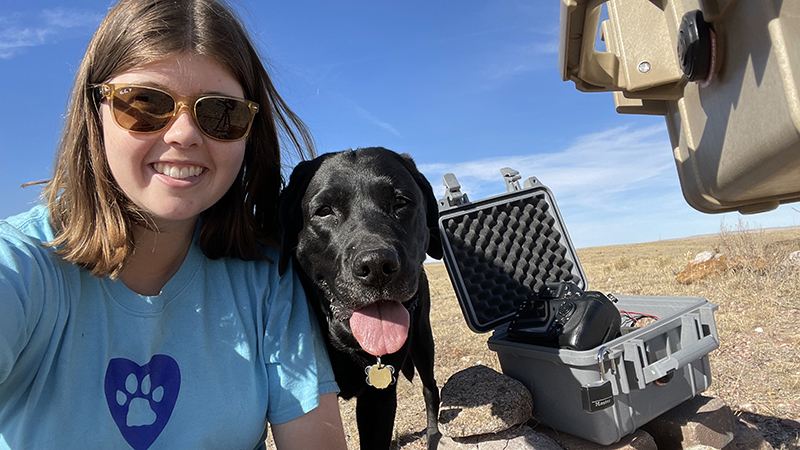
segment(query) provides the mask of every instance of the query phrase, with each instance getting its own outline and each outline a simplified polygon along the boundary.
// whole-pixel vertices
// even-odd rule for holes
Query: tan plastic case
[[[559,67],[564,81],[572,80],[578,89],[586,92],[613,91],[617,113],[665,115],[684,198],[696,210],[708,213],[735,211],[753,213],[772,210],[782,203],[800,201],[800,0],[561,0],[561,10]],[[681,67],[678,49],[684,15],[699,10],[711,29],[713,62],[709,77],[690,82]],[[598,25],[607,51],[595,50]],[[600,24],[601,8],[605,3],[609,18]]]

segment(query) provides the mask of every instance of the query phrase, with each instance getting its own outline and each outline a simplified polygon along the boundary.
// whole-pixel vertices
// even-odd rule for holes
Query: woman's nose
[[[183,147],[190,147],[202,143],[203,135],[201,131],[193,119],[191,110],[188,105],[181,105],[175,118],[169,126],[164,136],[165,142],[179,145]]]

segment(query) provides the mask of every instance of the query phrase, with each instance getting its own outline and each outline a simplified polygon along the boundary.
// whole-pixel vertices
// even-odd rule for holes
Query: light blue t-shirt
[[[135,448],[251,449],[258,444],[267,419],[274,424],[291,420],[318,406],[318,395],[338,390],[319,331],[294,271],[279,277],[276,263],[225,258],[211,261],[193,244],[181,267],[158,296],[142,296],[128,289],[121,281],[94,277],[86,270],[65,262],[42,244],[54,238],[46,208],[38,206],[28,212],[0,222],[0,449],[35,449]],[[277,253],[271,250],[268,256],[277,262]]]

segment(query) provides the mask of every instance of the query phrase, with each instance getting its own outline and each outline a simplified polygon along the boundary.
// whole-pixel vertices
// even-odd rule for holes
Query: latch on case
[[[513,169],[507,167],[500,170],[506,185],[507,192],[514,192],[520,190],[520,186],[518,180],[522,179],[520,174],[519,176],[519,172]]]
[[[522,178],[518,171],[511,168],[506,167],[500,169],[504,181],[506,185],[507,192],[515,192],[524,189],[532,188],[539,185],[539,181],[534,177],[530,177],[524,180],[522,188],[520,188],[519,180]]]
[[[611,381],[606,379],[604,359],[605,361],[605,356],[608,351],[608,347],[602,346],[598,352],[598,361],[602,380],[584,385],[581,388],[583,408],[586,412],[592,413],[613,406],[614,402],[613,391]],[[616,373],[616,364],[615,359],[611,359],[612,369],[612,373]]]
[[[466,193],[461,191],[461,186],[453,173],[447,173],[443,175],[443,184],[445,188],[444,196],[438,200],[439,211],[443,211],[463,205],[469,204],[470,202]],[[539,182],[535,177],[530,177],[525,180],[521,188],[519,182],[522,177],[517,170],[506,167],[500,170],[501,174],[506,185],[506,190],[510,193],[539,186]]]
[[[469,203],[467,194],[462,192],[460,184],[453,173],[446,173],[443,177],[443,183],[445,187],[445,193],[443,198],[439,199],[439,210],[441,211]]]

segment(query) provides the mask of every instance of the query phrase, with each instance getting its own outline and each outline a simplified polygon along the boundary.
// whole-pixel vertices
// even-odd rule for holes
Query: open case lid
[[[472,331],[480,333],[490,331],[511,320],[521,303],[547,283],[561,281],[571,281],[586,289],[586,279],[552,194],[548,189],[534,178],[528,178],[520,189],[518,171],[504,167],[501,171],[506,182],[507,193],[472,202],[460,190],[460,185],[453,174],[445,174],[444,179],[446,190],[445,197],[439,201],[439,226],[443,244],[445,264],[466,321]]]

